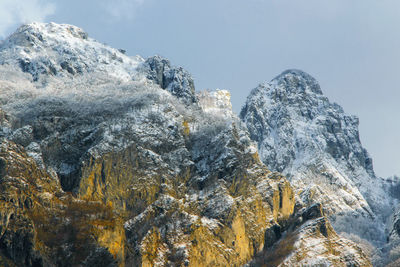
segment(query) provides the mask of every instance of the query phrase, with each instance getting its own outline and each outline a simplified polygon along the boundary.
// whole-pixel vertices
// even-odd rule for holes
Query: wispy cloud
[[[117,20],[124,20],[128,19],[129,20],[133,18],[134,18],[138,8],[140,8],[145,2],[150,0],[116,0],[112,1],[103,1],[103,5],[106,10],[112,17],[112,19]]]
[[[46,17],[54,13],[55,11],[55,4],[49,1],[37,0],[0,0],[0,37],[3,37],[8,34],[12,27],[15,27],[19,24],[23,23],[27,23],[35,21],[42,21],[46,19]]]

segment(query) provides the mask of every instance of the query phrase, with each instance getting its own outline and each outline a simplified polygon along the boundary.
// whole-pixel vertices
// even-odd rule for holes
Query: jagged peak
[[[296,69],[289,69],[284,71],[269,82],[260,83],[257,87],[252,90],[247,98],[247,100],[240,113],[240,117],[244,118],[250,106],[269,106],[275,103],[285,109],[290,109],[298,111],[315,105],[319,106],[322,105],[321,110],[325,110],[327,106],[332,107],[337,112],[343,113],[343,109],[335,103],[331,103],[328,98],[324,96],[319,84],[316,79],[304,71]],[[304,115],[302,111],[300,116]]]
[[[283,86],[288,92],[296,93],[299,92],[311,92],[319,95],[323,94],[319,84],[316,79],[309,74],[301,70],[297,69],[289,69],[284,71],[273,79],[269,84],[274,85],[274,84]]]
[[[331,102],[322,92],[316,80],[308,74],[299,70],[288,70],[281,73],[269,83],[262,84],[253,90],[242,109],[241,116],[248,128],[252,139],[258,142],[259,154],[261,159],[271,170],[281,172],[289,178],[299,190],[300,198],[306,203],[313,201],[322,202],[329,216],[347,216],[353,212],[373,224],[371,214],[377,218],[374,227],[362,229],[358,226],[351,230],[375,244],[383,242],[383,223],[389,215],[390,199],[388,193],[376,177],[373,168],[372,160],[365,148],[361,145],[358,127],[359,121],[357,117],[346,114],[339,105]],[[354,225],[350,225],[343,228],[341,219],[333,222],[334,226],[339,230],[349,231]],[[394,188],[393,183],[388,183],[387,188]]]
[[[285,70],[275,77],[273,80],[282,78],[283,77],[290,75],[293,75],[303,77],[307,79],[311,79],[316,80],[311,75],[304,71],[299,69],[288,69],[286,70]]]

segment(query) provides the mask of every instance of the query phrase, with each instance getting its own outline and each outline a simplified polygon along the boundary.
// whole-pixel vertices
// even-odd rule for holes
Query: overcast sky
[[[183,66],[193,75],[197,90],[221,88],[231,90],[234,110],[238,113],[250,90],[263,81],[269,81],[285,69],[296,68],[306,71],[319,81],[323,91],[331,100],[343,106],[346,112],[359,116],[361,141],[373,158],[376,173],[382,177],[400,173],[400,82],[400,0],[178,0],[17,0],[0,0],[0,37],[4,38],[24,22],[41,21],[73,24],[86,30],[91,37],[117,48],[124,48],[129,55],[139,55],[146,57],[156,54],[169,58],[173,64]]]

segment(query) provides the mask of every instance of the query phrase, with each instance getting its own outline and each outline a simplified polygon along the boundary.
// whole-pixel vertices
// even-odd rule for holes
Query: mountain
[[[129,57],[119,50],[111,48],[92,39],[82,29],[69,25],[34,23],[23,26],[0,44],[0,186],[1,190],[0,215],[0,265],[11,266],[286,266],[300,265],[370,266],[370,260],[359,246],[336,233],[320,204],[309,205],[300,200],[288,180],[279,173],[270,171],[260,159],[256,144],[251,139],[245,124],[232,112],[229,92],[221,90],[196,94],[193,80],[188,72],[159,56],[147,58]]]
[[[76,74],[83,74],[96,72],[105,75],[110,75],[119,80],[129,81],[134,73],[137,65],[144,60],[139,57],[133,58],[126,56],[120,51],[98,42],[88,37],[88,34],[81,29],[71,25],[61,25],[53,23],[44,24],[42,23],[33,23],[31,24],[22,26],[1,44],[1,56],[0,63],[17,66],[23,71],[31,74],[34,81],[39,81],[41,77],[53,76],[66,77],[72,77]]]
[[[337,103],[332,103],[323,94],[318,82],[308,74],[299,70],[286,70],[270,82],[262,83],[251,92],[240,114],[242,120],[246,123],[251,139],[257,142],[260,158],[270,170],[280,172],[287,177],[304,204],[321,203],[335,230],[339,232],[344,232],[356,239],[360,238],[368,241],[378,248],[386,245],[388,234],[388,224],[397,202],[397,196],[388,192],[388,181],[376,176],[373,169],[372,160],[367,152],[361,145],[358,128],[359,121],[357,117],[345,114],[342,108]]]

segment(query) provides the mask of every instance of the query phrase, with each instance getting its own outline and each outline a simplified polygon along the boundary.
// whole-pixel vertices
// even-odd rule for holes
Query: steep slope
[[[322,225],[330,225],[322,213],[312,217],[304,216],[290,184],[282,175],[270,172],[258,157],[257,150],[243,124],[230,110],[229,95],[225,92],[211,93],[204,102],[204,97],[195,95],[193,79],[185,70],[171,66],[169,61],[158,56],[143,60],[138,57],[132,59],[115,50],[90,39],[81,29],[68,25],[46,24],[35,23],[23,26],[0,46],[0,102],[3,109],[0,134],[8,148],[1,156],[20,155],[20,161],[0,165],[1,182],[15,181],[17,186],[7,186],[2,190],[13,197],[3,199],[1,216],[7,239],[0,238],[0,262],[12,262],[18,265],[97,266],[100,261],[103,265],[136,266],[241,266],[251,261],[256,254],[266,252],[275,242],[284,242],[286,233],[294,228],[300,215],[303,224],[318,219],[312,226],[303,228],[318,232]],[[329,264],[332,253],[346,253],[347,248],[354,252],[354,258],[347,262],[360,266],[369,266],[369,260],[351,241],[343,241],[346,245],[327,252],[320,261]],[[11,241],[18,236],[17,230],[25,227],[29,233],[21,250],[26,252],[23,264]],[[36,201],[34,206],[13,206],[17,199],[25,200],[26,191],[31,199],[43,195],[45,200]],[[19,224],[10,230],[8,217],[16,210],[22,214]],[[7,172],[25,162],[33,166],[27,171]],[[326,235],[314,234],[320,243],[327,243],[334,234]],[[73,70],[63,68],[65,60]],[[305,254],[304,261],[314,255]],[[26,184],[25,179],[34,179]]]
[[[25,72],[31,73],[34,81],[38,81],[41,77],[52,76],[59,76],[70,77],[76,74],[81,74],[91,72],[101,72],[105,75],[110,75],[122,80],[130,80],[138,64],[144,60],[139,57],[133,58],[128,57],[118,50],[111,48],[88,37],[88,34],[81,29],[71,25],[61,25],[53,23],[46,24],[40,23],[33,23],[31,24],[22,26],[2,43],[0,49],[0,63],[18,66]]]
[[[19,27],[17,31],[0,43],[0,64],[19,69],[31,75],[37,86],[41,83],[44,87],[58,78],[68,78],[60,81],[65,82],[89,74],[99,80],[97,84],[111,80],[118,83],[147,78],[147,82],[153,82],[162,88],[191,102],[195,102],[194,84],[190,74],[181,68],[172,67],[168,60],[157,56],[145,60],[139,56],[131,57],[125,55],[125,50],[112,48],[89,37],[85,31],[73,25],[50,23],[33,23]],[[90,86],[91,80],[85,80],[86,86]],[[76,81],[72,84],[77,85]]]
[[[275,243],[257,255],[253,261],[249,263],[249,266],[371,266],[363,253],[359,247],[355,247],[351,242],[338,236],[333,229],[328,220],[324,215],[320,204],[315,204],[307,208],[303,208],[292,218],[292,222],[286,226],[283,232],[283,237]],[[273,231],[268,231],[266,235],[271,240],[280,235],[278,228],[274,228]]]
[[[81,201],[62,191],[57,179],[37,166],[34,159],[28,156],[22,147],[17,145],[12,142],[2,139],[0,146],[0,160],[1,164],[0,187],[1,192],[0,211],[0,262],[2,266],[76,266],[80,264],[87,266],[98,266],[97,262],[102,262],[103,266],[116,266],[116,259],[120,261],[124,254],[124,238],[119,234],[123,229],[118,221],[118,216],[107,206],[97,202]]]
[[[284,72],[270,82],[261,84],[251,92],[240,114],[249,129],[251,138],[257,142],[261,160],[272,170],[281,172],[288,177],[305,204],[322,203],[324,210],[332,221],[335,230],[355,234],[380,247],[386,243],[385,225],[393,211],[393,205],[396,200],[385,191],[386,181],[375,176],[372,165],[372,161],[367,152],[361,145],[358,130],[358,119],[354,116],[346,115],[341,107],[335,103],[331,103],[323,94],[317,81],[309,75],[299,70],[289,70]]]

